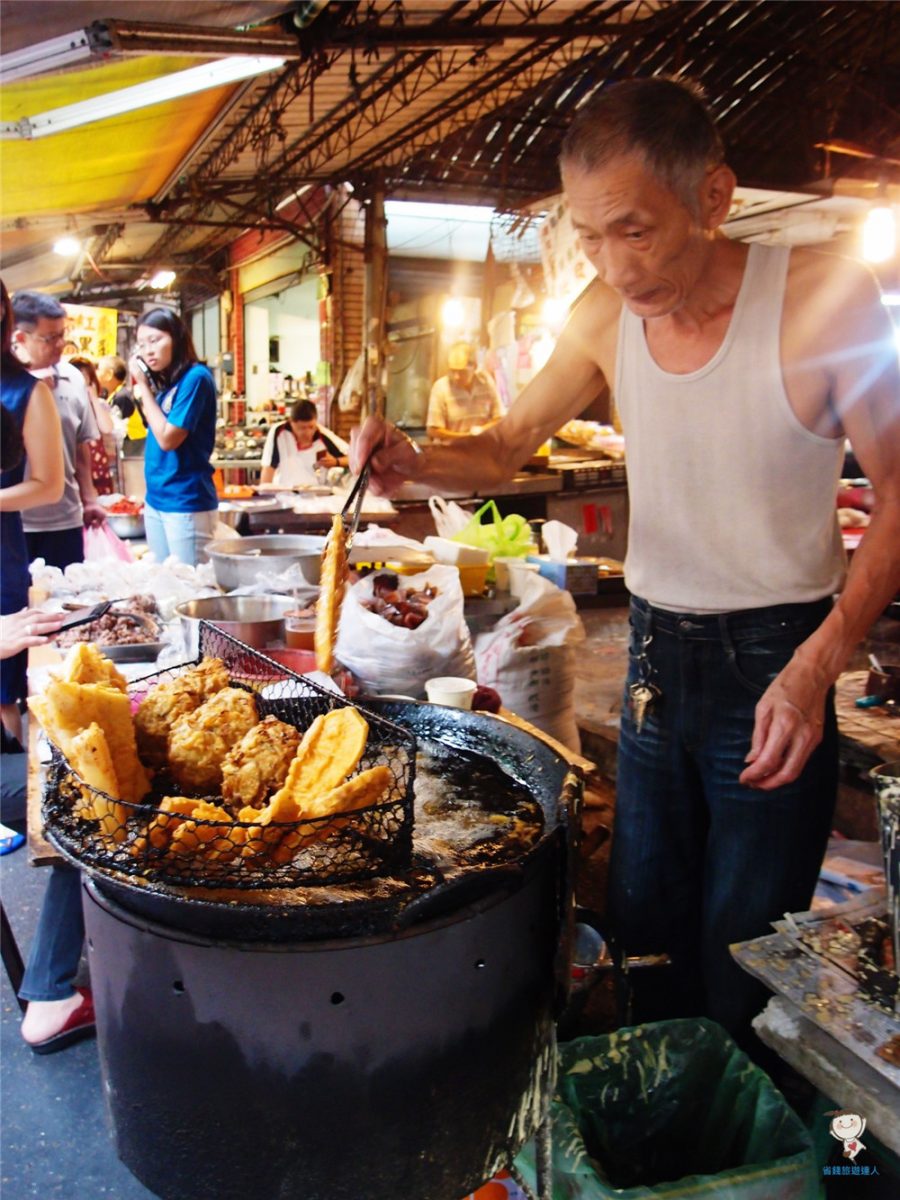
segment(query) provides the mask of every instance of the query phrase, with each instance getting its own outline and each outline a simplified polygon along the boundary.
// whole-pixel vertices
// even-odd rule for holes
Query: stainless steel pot
[[[284,613],[297,606],[293,597],[273,595],[258,596],[212,596],[183,602],[174,608],[180,618],[186,649],[191,657],[198,655],[200,622],[205,620],[248,646],[261,649],[276,641],[283,640],[285,630]]]
[[[323,536],[301,535],[266,535],[208,542],[205,551],[213,565],[217,583],[227,591],[258,582],[260,578],[282,574],[294,564],[298,564],[306,581],[313,585],[318,584],[321,556],[325,540]]]

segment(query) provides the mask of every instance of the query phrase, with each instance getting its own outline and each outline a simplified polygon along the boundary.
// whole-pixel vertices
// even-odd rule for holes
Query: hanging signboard
[[[115,355],[117,351],[117,327],[118,309],[64,304],[67,317],[64,356],[84,355],[95,360],[106,355]]]

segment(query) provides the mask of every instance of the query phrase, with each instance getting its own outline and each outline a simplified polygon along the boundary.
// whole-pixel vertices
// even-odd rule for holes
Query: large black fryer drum
[[[520,861],[429,889],[410,902],[380,907],[362,934],[321,937],[322,912],[317,913],[304,938],[304,911],[281,912],[239,903],[210,903],[94,873],[85,886],[86,925],[103,1078],[118,1154],[138,1178],[163,1200],[394,1200],[400,1195],[458,1200],[508,1163],[538,1126],[554,1079],[554,1018],[566,974],[560,949],[571,908],[568,810],[578,789],[567,763],[543,742],[492,717],[423,705],[391,705],[380,710],[424,738],[441,738],[460,750],[489,756],[531,789],[545,813],[545,835]]]

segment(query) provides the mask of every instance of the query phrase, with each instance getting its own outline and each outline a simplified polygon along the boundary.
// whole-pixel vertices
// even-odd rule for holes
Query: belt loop
[[[722,613],[718,615],[717,620],[721,642],[727,658],[730,663],[735,663],[736,659],[736,655],[731,630],[729,624],[729,613]]]

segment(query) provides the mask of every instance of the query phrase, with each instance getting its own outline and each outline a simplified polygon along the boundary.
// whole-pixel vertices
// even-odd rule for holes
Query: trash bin
[[[766,1075],[749,1060],[722,1028],[710,1020],[670,1020],[623,1029],[602,1037],[585,1037],[559,1045],[557,1091],[551,1106],[553,1153],[553,1200],[624,1200],[652,1196],[736,1200],[814,1200],[820,1193],[815,1155],[808,1132]],[[528,1144],[515,1162],[526,1184],[536,1186],[533,1143]]]

